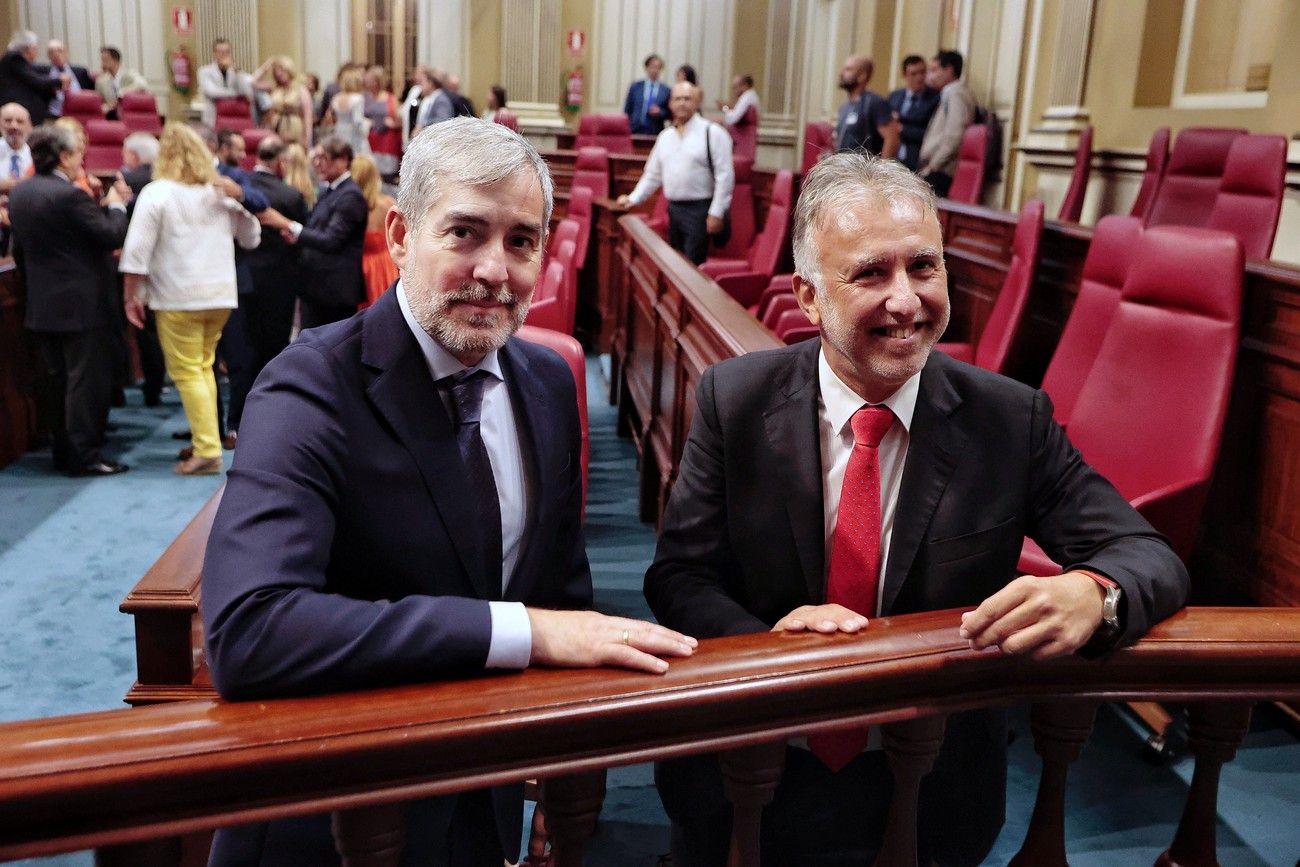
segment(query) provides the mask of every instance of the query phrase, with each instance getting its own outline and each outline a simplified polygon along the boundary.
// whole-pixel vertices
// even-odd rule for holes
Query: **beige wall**
[[[498,0],[472,0],[470,7],[470,37],[469,66],[465,73],[467,94],[480,110],[485,110],[487,95],[491,86],[499,83],[501,63],[501,8]]]
[[[304,69],[302,53],[303,41],[303,22],[306,0],[261,0],[258,4],[258,49],[256,55],[259,63],[269,57],[277,55],[287,55],[293,58],[298,65],[300,73],[313,72],[327,79],[331,71]]]

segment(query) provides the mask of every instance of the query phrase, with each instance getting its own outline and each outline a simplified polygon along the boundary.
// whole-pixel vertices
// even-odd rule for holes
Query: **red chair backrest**
[[[656,199],[650,216],[647,222],[650,227],[663,238],[667,241],[668,235],[668,200],[661,192]]]
[[[577,281],[576,244],[574,240],[566,239],[559,243],[553,262],[561,264],[564,269],[564,279],[557,297],[563,312],[563,326],[562,331],[566,334],[572,334],[576,312]]]
[[[1061,336],[1042,381],[1042,387],[1053,401],[1055,418],[1062,426],[1068,426],[1079,392],[1094,364],[1120,298],[1121,290],[1136,255],[1142,232],[1142,223],[1139,217],[1112,215],[1101,218],[1095,227],[1084,264],[1079,291]]]
[[[1208,223],[1208,228],[1228,231],[1241,241],[1247,257],[1269,259],[1277,228],[1286,184],[1287,142],[1282,135],[1257,135],[1247,134],[1232,142],[1216,199]]]
[[[570,189],[580,186],[589,187],[595,196],[604,198],[610,195],[610,172],[608,156],[609,152],[606,148],[597,146],[583,146],[578,148]]]
[[[736,125],[728,127],[733,143],[733,156],[740,157],[746,157],[752,161],[756,156],[758,119],[757,109],[751,105]]]
[[[498,109],[494,115],[494,122],[517,132],[519,128],[517,115],[513,112],[506,109]]]
[[[146,91],[137,91],[124,94],[119,99],[117,111],[119,120],[123,121],[131,132],[141,131],[159,135],[162,129],[162,124],[158,114],[154,95]]]
[[[93,173],[114,171],[122,166],[122,146],[128,132],[124,122],[101,119],[88,120],[85,125],[88,141],[84,162],[85,171]]]
[[[958,161],[947,198],[951,200],[971,204],[979,204],[981,199],[987,158],[988,142],[988,133],[987,126],[983,124],[972,124],[964,131],[959,148]]]
[[[823,122],[812,122],[805,125],[804,143],[801,167],[800,171],[802,176],[806,175],[824,152],[834,151],[833,138],[833,128],[831,124]]]
[[[1190,551],[1221,439],[1235,369],[1241,317],[1244,256],[1240,241],[1225,232],[1162,226],[1144,231],[1107,334],[1073,410],[1069,436],[1088,462],[1111,481],[1125,498],[1141,509],[1144,497],[1182,485],[1190,489],[1175,511],[1167,508],[1151,519],[1184,558]]]
[[[793,174],[788,170],[780,170],[774,180],[766,220],[762,231],[755,239],[749,253],[749,271],[772,276],[777,270],[785,245],[789,243],[790,227],[792,215],[792,196]]]
[[[776,324],[772,329],[781,340],[788,345],[802,341],[819,334],[818,326],[813,325],[804,312],[797,305],[793,308],[784,310],[776,319]]]
[[[242,130],[254,125],[250,103],[244,96],[224,97],[213,100],[215,109],[214,129],[218,131],[222,129]]]
[[[578,220],[567,218],[561,220],[549,237],[546,250],[546,259],[553,259],[558,253],[560,244],[565,241],[574,242],[576,251],[576,243],[581,230],[581,225]]]
[[[257,161],[257,150],[262,140],[272,133],[272,130],[256,127],[250,127],[240,131],[240,135],[244,139],[245,147],[245,156],[240,165],[246,171],[252,171]]]
[[[1070,183],[1058,213],[1058,220],[1077,223],[1080,218],[1089,178],[1091,166],[1093,127],[1088,125],[1080,133]]]
[[[710,249],[710,256],[734,259],[747,259],[755,239],[756,226],[752,176],[753,163],[751,159],[737,156],[733,161],[735,180],[730,210],[732,232],[730,240],[725,247],[715,250]]]
[[[566,220],[572,220],[578,224],[578,232],[575,239],[576,247],[576,259],[579,268],[585,267],[593,219],[592,205],[593,195],[589,187],[583,186],[571,187],[566,214]]]
[[[1023,206],[1013,238],[1011,261],[1002,287],[975,349],[974,362],[979,367],[998,373],[1002,373],[1008,359],[1013,342],[1026,308],[1030,289],[1033,285],[1044,218],[1044,207],[1041,200],[1031,198]]]
[[[575,381],[577,403],[581,440],[581,463],[583,486],[583,503],[585,508],[589,462],[589,433],[585,354],[580,343],[571,336],[546,329],[538,328],[526,324],[519,329],[517,336],[526,341],[547,347],[557,352],[568,365]]]
[[[629,118],[621,113],[610,115],[593,114],[581,116],[575,142],[575,150],[588,146],[599,146],[611,153],[630,154],[634,152],[631,135]]]
[[[104,120],[102,99],[97,91],[90,90],[64,93],[63,116],[75,119],[84,125],[91,120]]]
[[[1203,227],[1208,224],[1232,142],[1248,132],[1243,128],[1185,128],[1178,135],[1146,221],[1147,226],[1172,225]]]
[[[1168,161],[1170,133],[1169,127],[1160,127],[1153,133],[1147,154],[1145,167],[1140,187],[1130,212],[1130,216],[1135,216],[1145,220],[1148,216]]]
[[[796,296],[791,292],[775,295],[770,300],[762,316],[762,324],[775,332],[782,317],[787,311],[800,309]]]
[[[764,290],[753,312],[756,317],[762,320],[769,306],[775,299],[784,295],[793,295],[792,274],[779,274],[773,276]]]

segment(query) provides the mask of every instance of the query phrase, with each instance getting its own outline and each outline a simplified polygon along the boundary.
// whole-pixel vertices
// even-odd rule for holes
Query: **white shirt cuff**
[[[107,206],[109,210],[117,210],[126,213],[127,211],[125,204],[119,203],[112,203]]]
[[[304,226],[299,222],[295,221],[291,221],[289,225],[289,229],[294,239],[297,240]]]
[[[527,667],[531,657],[532,638],[531,633],[531,623],[525,607],[521,602],[489,601],[491,623],[491,636],[485,667],[491,669],[523,669]]]

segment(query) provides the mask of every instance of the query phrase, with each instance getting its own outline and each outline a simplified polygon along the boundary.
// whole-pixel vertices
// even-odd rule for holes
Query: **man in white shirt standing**
[[[31,152],[26,140],[32,129],[30,114],[21,104],[11,102],[0,106],[0,131],[3,135],[3,139],[0,143],[0,193],[7,193],[27,175],[32,163]]]
[[[197,75],[200,92],[204,100],[202,111],[202,120],[204,124],[215,128],[216,112],[215,99],[243,96],[252,101],[251,77],[238,69],[234,62],[232,45],[229,40],[223,37],[215,40],[213,44],[213,61],[199,68]]]
[[[659,134],[640,180],[631,194],[620,196],[618,202],[624,206],[634,206],[644,201],[662,185],[669,202],[669,243],[698,266],[707,257],[709,237],[723,231],[725,217],[729,210],[735,183],[731,139],[724,129],[699,115],[700,89],[687,82],[680,82],[673,87],[670,103],[672,125]]]
[[[724,114],[724,121],[728,127],[733,127],[742,122],[747,111],[752,107],[756,113],[759,109],[759,101],[756,93],[753,88],[753,76],[746,74],[735,76],[732,82],[733,103],[729,106],[718,100],[718,107]]]

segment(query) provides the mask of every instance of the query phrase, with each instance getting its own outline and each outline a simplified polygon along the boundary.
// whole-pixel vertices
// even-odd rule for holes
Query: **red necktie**
[[[854,446],[845,471],[832,546],[826,598],[827,603],[836,603],[868,617],[875,617],[879,582],[881,535],[881,492],[878,447],[894,421],[894,413],[886,406],[863,406],[850,419],[854,434]],[[868,735],[866,727],[855,727],[808,736],[810,749],[829,768],[837,772],[865,747]]]

